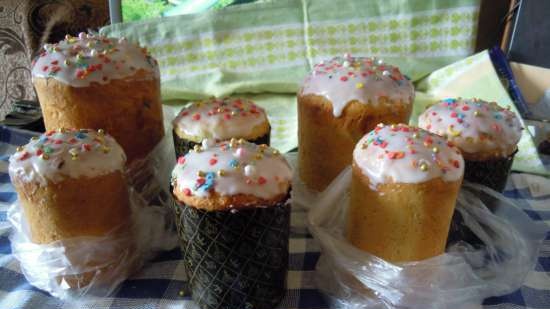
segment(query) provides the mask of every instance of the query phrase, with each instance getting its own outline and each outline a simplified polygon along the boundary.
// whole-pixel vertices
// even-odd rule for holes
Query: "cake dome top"
[[[49,181],[55,183],[67,178],[92,177],[103,175],[124,168],[126,157],[122,148],[110,135],[105,134],[103,130],[73,129],[60,129],[55,131],[49,131],[38,137],[33,137],[28,144],[18,147],[17,151],[9,158],[9,172],[11,176],[24,181],[38,181],[43,184]]]
[[[449,98],[438,102],[424,111],[419,118],[419,126],[429,131],[445,137],[461,149],[464,155],[484,153],[491,153],[505,157],[514,152],[520,139],[522,128],[520,121],[515,113],[499,106],[494,102],[488,102],[478,99]]]
[[[464,168],[464,163],[460,150],[442,137],[418,128],[403,124],[391,125],[379,124],[376,128],[361,139],[356,146],[353,153],[354,162],[369,179],[373,186],[384,183],[416,183],[425,182],[435,178],[440,178],[448,182],[462,179]]]
[[[400,102],[404,104],[411,104],[414,99],[414,88],[410,80],[400,72],[399,68],[386,63],[381,59],[370,57],[354,57],[347,54],[342,57],[336,57],[315,65],[311,74],[307,76],[301,90],[301,95],[313,94],[322,96],[331,101],[334,116],[339,117],[349,102],[356,101],[365,104],[377,104],[383,101]]]
[[[172,174],[172,184],[175,190],[184,196],[204,198],[208,198],[214,194],[222,196],[249,195],[262,199],[267,200],[286,194],[289,188],[292,175],[291,168],[283,156],[276,150],[265,145],[258,145],[242,140],[234,139],[215,144],[205,140],[202,147],[198,146],[194,150],[179,158]]]
[[[135,44],[129,42],[124,38],[110,38],[97,34],[89,34],[81,32],[77,37],[67,35],[64,40],[54,44],[45,44],[38,57],[33,61],[32,72],[32,77],[52,78],[74,87],[85,87],[93,83],[106,84],[112,80],[123,79],[134,75],[139,72],[142,79],[159,78],[159,71],[157,61],[151,57],[146,48],[142,48]]]
[[[184,107],[173,121],[173,125],[176,131],[188,137],[196,138],[200,141],[205,138],[220,140],[224,140],[236,137],[248,138],[253,132],[255,128],[264,125],[268,128],[268,121],[264,110],[255,104],[252,100],[241,98],[212,98],[210,99],[193,102]]]

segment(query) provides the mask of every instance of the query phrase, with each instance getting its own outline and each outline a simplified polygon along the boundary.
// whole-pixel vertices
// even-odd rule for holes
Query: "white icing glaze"
[[[336,57],[328,61],[315,65],[312,73],[306,78],[301,91],[301,95],[313,94],[322,96],[331,101],[333,109],[333,115],[337,117],[341,116],[342,112],[350,101],[356,100],[364,104],[370,103],[376,104],[382,96],[392,101],[400,101],[405,103],[412,104],[414,97],[414,88],[411,82],[401,73],[397,67],[384,63],[381,59],[358,57],[352,57],[346,54],[342,57]]]
[[[225,98],[221,99],[210,99],[191,103],[183,108],[173,122],[173,126],[182,132],[189,136],[204,138],[211,138],[219,140],[226,140],[234,137],[238,138],[247,136],[253,128],[267,121],[265,111],[250,100],[241,98]]]
[[[32,77],[52,78],[75,87],[87,87],[93,82],[103,84],[108,83],[112,80],[121,79],[134,75],[139,69],[151,73],[145,78],[159,78],[159,70],[157,61],[150,56],[145,48],[141,48],[137,45],[130,43],[124,39],[108,38],[100,35],[80,33],[78,37],[72,37],[67,35],[66,39],[54,44],[46,44],[40,54],[33,63]]]
[[[499,106],[495,103],[490,103],[476,99],[445,99],[429,107],[419,118],[419,127],[423,128],[429,131],[445,137],[466,153],[492,152],[494,151],[504,156],[510,155],[507,151],[515,148],[520,139],[522,128],[519,119],[514,112],[510,111]]]
[[[44,185],[49,181],[58,182],[66,178],[93,177],[107,174],[114,171],[123,169],[126,159],[123,149],[111,136],[105,134],[101,131],[70,129],[66,130],[50,131],[37,138],[33,138],[29,143],[21,147],[9,158],[9,172],[11,177],[27,182],[36,181]]]
[[[175,188],[189,196],[208,197],[212,191],[224,196],[230,196],[238,194],[246,194],[265,199],[270,199],[282,194],[286,193],[287,185],[292,179],[292,171],[285,159],[275,150],[265,145],[258,145],[241,140],[233,139],[229,142],[225,141],[208,148],[197,151],[191,151],[179,159],[172,173],[172,183]]]
[[[439,177],[448,182],[458,180],[463,176],[464,162],[459,150],[441,137],[418,128],[402,124],[396,125],[384,125],[380,124],[372,131],[363,137],[355,147],[353,155],[354,161],[361,170],[369,179],[374,187],[382,183],[420,183]]]

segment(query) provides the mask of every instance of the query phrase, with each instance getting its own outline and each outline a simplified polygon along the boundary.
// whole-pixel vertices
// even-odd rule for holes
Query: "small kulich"
[[[84,287],[97,274],[102,273],[101,278],[109,278],[113,266],[110,264],[122,250],[133,250],[131,232],[131,212],[128,189],[124,173],[125,155],[123,150],[112,137],[99,130],[77,129],[60,129],[55,131],[49,131],[39,137],[35,137],[27,144],[18,148],[17,152],[10,157],[9,174],[18,196],[18,201],[30,230],[30,238],[33,243],[44,244],[82,237],[112,237],[112,248],[99,252],[87,252],[85,257],[81,256],[81,251],[71,241],[65,246],[65,258],[76,268],[89,269],[97,266],[96,272],[76,273],[58,279],[64,280],[72,287]],[[60,271],[52,268],[53,273]]]
[[[347,238],[354,246],[391,262],[402,262],[417,261],[436,256],[444,252],[455,204],[462,181],[464,164],[460,151],[455,147],[449,146],[444,138],[421,129],[400,124],[398,125],[380,125],[360,140],[353,153],[353,175],[347,225]]]
[[[249,99],[241,98],[212,98],[207,100],[192,102],[184,107],[173,121],[173,139],[177,158],[184,155],[198,145],[202,145],[202,141],[206,139],[214,141],[230,140],[232,138],[243,139],[259,145],[263,144],[270,145],[270,125],[268,119],[264,110]]]
[[[426,109],[419,117],[419,126],[433,133],[443,136],[460,149],[465,161],[464,180],[484,185],[500,192],[504,190],[512,165],[514,157],[518,150],[518,143],[521,137],[521,124],[517,115],[509,109],[501,107],[495,102],[489,102],[479,99],[448,98],[435,103]]]
[[[104,129],[112,135],[123,148],[127,156],[129,165],[136,160],[145,158],[161,140],[164,135],[162,107],[160,92],[160,77],[157,61],[148,54],[147,49],[131,43],[124,39],[109,38],[95,34],[80,33],[77,38],[67,35],[65,39],[55,44],[46,44],[33,63],[32,74],[33,80],[43,113],[45,126],[48,131],[59,127],[76,128]]]
[[[407,123],[411,112],[414,98],[414,86],[398,68],[386,63],[381,59],[369,57],[353,57],[347,54],[315,65],[313,71],[305,80],[297,98],[298,102],[299,176],[309,188],[318,191],[323,191],[343,169],[351,164],[353,150],[358,140],[380,123]]]
[[[172,176],[172,186],[175,199],[174,210],[186,270],[193,298],[202,309],[223,308],[253,308],[266,309],[275,308],[285,294],[285,287],[288,264],[288,241],[290,225],[290,194],[292,173],[286,160],[275,150],[266,146],[233,139],[210,146],[200,147],[179,158]]]

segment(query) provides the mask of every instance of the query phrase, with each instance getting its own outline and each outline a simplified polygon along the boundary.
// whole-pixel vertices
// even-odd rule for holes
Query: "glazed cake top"
[[[377,104],[382,97],[394,101],[399,101],[405,104],[412,104],[414,97],[414,87],[410,81],[397,67],[387,64],[381,59],[369,57],[353,57],[347,54],[342,57],[336,57],[328,61],[324,61],[315,65],[311,74],[305,80],[301,90],[301,95],[313,94],[322,96],[331,101],[333,109],[333,116],[339,117],[349,102],[356,100],[364,104]]]
[[[101,84],[106,84],[112,80],[121,79],[134,75],[139,69],[147,73],[145,78],[159,78],[159,71],[157,61],[148,54],[147,50],[129,42],[124,38],[109,38],[96,34],[80,33],[77,38],[67,35],[65,39],[56,44],[45,44],[38,57],[33,62],[32,77],[52,78],[74,87],[87,87],[93,82]]]
[[[202,147],[197,145],[194,150],[179,158],[172,174],[172,183],[174,190],[181,192],[186,196],[195,196],[207,198],[214,192],[222,196],[230,196],[240,194],[250,195],[267,200],[286,193],[289,187],[292,176],[291,168],[283,156],[276,150],[265,145],[258,145],[242,140],[234,139],[215,144],[208,140],[204,140]]]
[[[459,180],[463,177],[464,163],[460,150],[442,137],[418,128],[403,124],[393,125],[387,125],[379,124],[376,128],[361,139],[356,146],[353,153],[354,162],[369,179],[372,185],[387,183],[419,183],[428,181],[435,178],[440,178],[447,182]]]
[[[173,121],[173,125],[176,130],[188,136],[200,138],[200,140],[206,138],[220,140],[224,140],[236,137],[247,137],[255,127],[256,127],[268,121],[264,110],[252,101],[244,98],[212,98],[206,100],[193,102],[184,107]]]
[[[58,129],[60,130],[47,132],[38,137],[33,137],[28,144],[19,147],[9,160],[9,170],[10,176],[26,182],[37,181],[44,184],[48,181],[56,183],[66,178],[93,177],[103,175],[114,171],[123,169],[126,159],[123,149],[111,136],[106,134],[101,130],[96,131],[84,129]]]
[[[419,126],[429,131],[445,137],[450,140],[465,153],[491,152],[505,157],[515,150],[520,139],[522,127],[518,117],[515,113],[499,106],[494,102],[490,103],[479,99],[457,99],[449,98],[436,103],[427,109],[419,118]]]

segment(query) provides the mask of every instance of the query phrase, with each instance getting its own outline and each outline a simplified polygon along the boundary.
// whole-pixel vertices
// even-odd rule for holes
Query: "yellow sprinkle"
[[[361,146],[362,149],[367,149],[368,147],[368,143],[363,143]]]
[[[425,163],[423,163],[420,165],[420,169],[423,171],[427,171],[428,169],[428,165]]]
[[[237,143],[240,145],[241,145],[246,141],[242,138],[240,138]]]
[[[59,133],[65,133],[65,129],[63,128],[58,128],[57,131]]]
[[[104,153],[108,153],[110,150],[110,148],[105,146],[104,147],[103,145],[102,150]]]
[[[180,290],[178,293],[179,296],[183,297],[185,294],[183,290]]]
[[[475,112],[474,110],[474,115],[475,117],[479,117],[480,116],[480,112],[476,110]]]
[[[105,133],[104,129],[98,129],[97,133],[99,134],[97,135],[103,136]]]
[[[237,114],[237,112],[236,111],[232,111],[231,114],[231,116],[236,116]]]
[[[23,146],[18,146],[16,149],[17,152],[19,152],[23,151],[24,147],[23,149]]]
[[[201,171],[198,171],[197,174],[198,177],[204,177],[205,176],[205,172]]]
[[[357,83],[356,86],[357,89],[360,89],[364,87],[364,84],[362,83]]]
[[[199,145],[195,145],[193,149],[195,152],[200,153],[202,151],[202,147]]]
[[[255,155],[255,159],[257,160],[261,160],[263,157],[264,156],[260,153],[258,153]]]
[[[415,139],[419,137],[418,133],[413,133],[412,137],[415,138]]]
[[[217,171],[218,176],[222,177],[226,175],[226,171],[222,169],[220,169],[219,171],[218,169],[218,173]]]
[[[396,129],[396,125],[395,124],[391,124],[390,128],[393,130]]]
[[[77,160],[78,158],[78,154],[71,154],[71,159],[73,160]]]
[[[271,152],[275,155],[279,155],[280,153],[277,149],[273,149],[273,152]]]
[[[44,160],[48,160],[49,159],[49,155],[48,155],[44,153],[41,155],[41,158]]]
[[[38,137],[34,136],[32,138],[31,136],[31,141],[35,141],[39,139]]]
[[[434,153],[438,153],[439,152],[439,148],[437,147],[433,147],[432,150]]]

